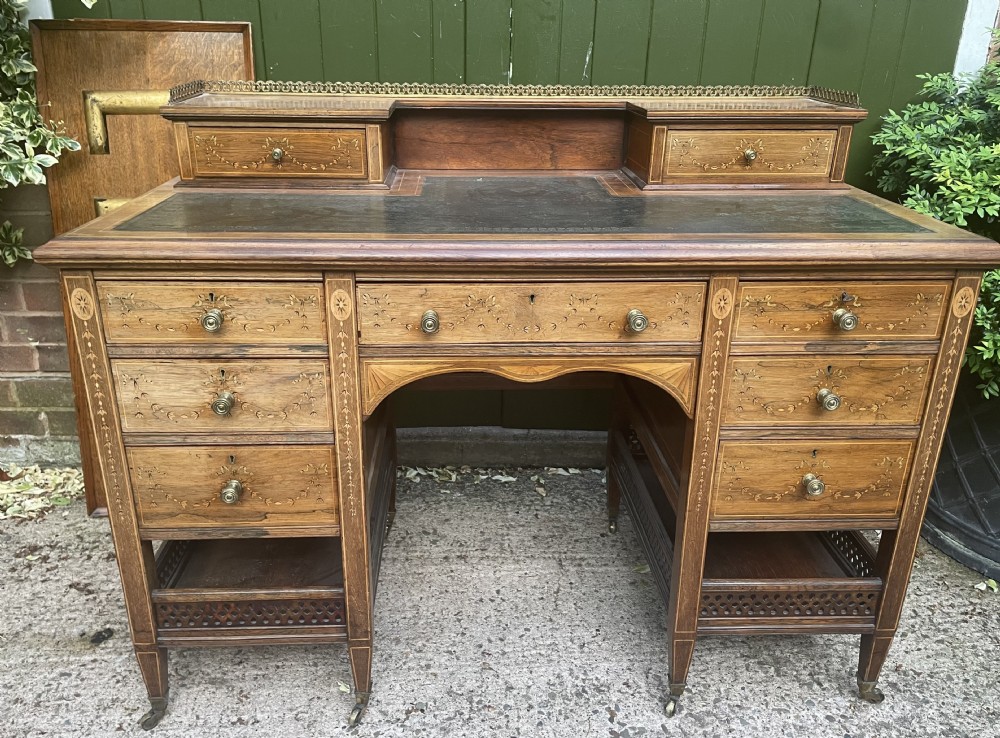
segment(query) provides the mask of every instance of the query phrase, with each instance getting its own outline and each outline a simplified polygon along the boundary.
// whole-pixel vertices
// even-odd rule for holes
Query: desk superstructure
[[[1000,263],[1000,246],[843,184],[852,124],[865,116],[850,95],[809,88],[561,88],[197,82],[177,89],[162,114],[175,122],[182,177],[38,249],[37,260],[60,267],[80,400],[88,415],[108,504],[134,645],[153,708],[142,723],[152,728],[167,709],[167,650],[175,647],[347,641],[358,703],[350,721],[361,719],[371,688],[372,618],[382,544],[394,516],[395,436],[384,400],[399,387],[435,375],[483,373],[525,383],[584,372],[614,376],[616,402],[608,446],[608,511],[612,530],[625,502],[668,607],[670,712],[676,708],[699,634],[836,632],[861,635],[858,680],[861,697],[878,702],[877,677],[894,636],[984,268]],[[881,530],[878,546],[860,530]]]

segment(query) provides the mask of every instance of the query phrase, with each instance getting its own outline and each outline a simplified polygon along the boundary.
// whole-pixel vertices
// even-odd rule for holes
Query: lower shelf
[[[836,633],[872,633],[883,581],[875,574],[875,551],[858,531],[783,532],[709,533],[700,597],[698,633],[732,634],[813,632]],[[621,433],[615,432],[610,440],[609,473],[619,488],[665,601],[669,601],[676,527],[675,516],[645,453],[634,451]]]
[[[228,539],[220,540],[174,540],[165,542],[157,555],[156,566],[160,587],[151,591],[158,631],[158,644],[166,646],[254,645],[268,643],[333,642],[346,640],[346,613],[339,537],[321,538]]]

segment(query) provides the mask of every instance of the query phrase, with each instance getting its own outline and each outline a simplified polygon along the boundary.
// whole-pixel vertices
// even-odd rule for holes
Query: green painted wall
[[[865,187],[872,149],[869,139],[882,114],[913,99],[919,87],[918,73],[948,71],[953,67],[967,0],[101,0],[88,12],[78,0],[52,0],[56,17],[239,20],[252,22],[257,79],[292,80],[571,84],[812,84],[858,91],[871,117],[856,128],[847,178],[850,183]],[[401,422],[481,423],[544,427],[562,424],[584,427],[602,424],[598,412],[590,422],[579,415],[580,396],[569,392],[534,416],[517,393],[475,393],[458,404],[414,393],[397,401]],[[447,413],[433,409],[451,405]]]

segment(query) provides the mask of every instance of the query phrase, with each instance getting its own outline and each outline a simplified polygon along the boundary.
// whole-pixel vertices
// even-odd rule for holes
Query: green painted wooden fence
[[[78,0],[52,0],[56,17],[236,20],[252,22],[257,79],[292,80],[571,84],[811,84],[858,91],[871,116],[856,128],[847,181],[866,187],[872,149],[869,139],[882,114],[913,99],[919,87],[918,73],[948,71],[953,67],[967,0],[101,0],[88,12]],[[403,425],[491,424],[512,427],[605,427],[608,399],[569,391],[551,394],[524,392],[465,392],[445,403],[410,391],[394,397],[398,421]]]

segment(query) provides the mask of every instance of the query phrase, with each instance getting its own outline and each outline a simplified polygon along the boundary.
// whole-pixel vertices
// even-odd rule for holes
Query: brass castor
[[[864,682],[858,681],[859,691],[859,695],[862,700],[874,704],[878,704],[884,701],[885,697],[882,691],[876,687],[876,682]]]
[[[369,701],[369,694],[358,694],[356,697],[356,703],[349,716],[348,723],[349,728],[353,728],[360,724],[360,722],[367,709]]]
[[[143,715],[139,722],[140,727],[144,730],[150,730],[158,724],[165,714],[167,705],[167,699],[150,700],[151,709]]]
[[[666,717],[672,717],[676,715],[678,707],[679,696],[670,695],[667,699],[664,710]]]

